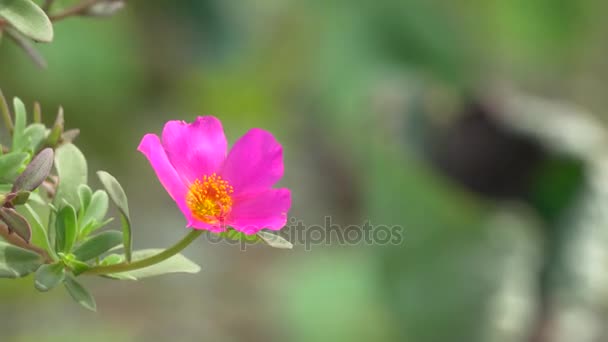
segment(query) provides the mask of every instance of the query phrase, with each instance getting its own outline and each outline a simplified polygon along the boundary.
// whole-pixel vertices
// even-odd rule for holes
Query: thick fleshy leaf
[[[25,136],[24,132],[26,127],[26,111],[24,103],[18,98],[14,98],[13,102],[15,113],[15,121],[13,134],[12,147],[12,151],[22,151],[26,150],[28,143]]]
[[[291,249],[293,248],[293,244],[282,237],[268,232],[263,231],[259,231],[257,234],[262,240],[270,246],[275,248],[284,249]]]
[[[36,271],[35,276],[35,285],[36,289],[42,292],[48,291],[52,289],[62,282],[65,278],[65,270],[64,265],[60,263],[50,264],[43,265]]]
[[[24,167],[29,157],[28,153],[22,152],[12,152],[0,156],[0,181],[8,182],[12,183],[19,174]]]
[[[77,191],[80,202],[80,209],[83,213],[89,207],[92,197],[92,191],[89,186],[85,184],[80,184]]]
[[[75,209],[70,205],[66,205],[59,210],[55,223],[56,252],[70,253],[76,240],[78,227],[77,222]]]
[[[13,27],[26,36],[41,42],[50,42],[53,38],[53,27],[50,20],[42,9],[31,0],[0,0],[0,16],[7,20]]]
[[[65,144],[56,149],[55,158],[55,165],[59,178],[59,183],[57,193],[55,197],[54,203],[56,207],[61,207],[64,200],[79,210],[80,202],[78,195],[78,189],[81,184],[87,184],[87,163],[85,158],[81,151],[73,144]]]
[[[121,215],[121,222],[123,230],[123,242],[125,250],[125,255],[128,262],[131,262],[132,236],[131,227],[127,197],[120,183],[110,174],[104,171],[98,171],[97,173],[100,180],[104,186],[109,196],[118,208]]]
[[[113,265],[116,264],[120,263],[124,261],[124,257],[122,255],[116,254],[111,254],[107,256],[100,262],[100,265],[105,266]]]
[[[45,139],[47,134],[47,130],[45,126],[41,124],[36,124],[31,124],[25,128],[24,133],[24,139],[28,142],[26,147],[28,152],[33,153],[37,152],[42,145]]]
[[[77,276],[81,274],[91,268],[91,266],[84,262],[78,260],[74,260],[69,264],[70,268],[72,271],[73,275]]]
[[[77,276],[78,275],[87,270],[91,267],[86,263],[82,261],[78,260],[74,254],[69,254],[59,253],[59,256],[64,264],[71,270],[73,274]]]
[[[217,118],[210,116],[199,116],[194,122],[190,124],[183,121],[168,121],[164,127],[162,134],[162,144],[171,163],[183,181],[187,184],[204,175],[219,171],[221,165],[226,157],[227,143],[221,123]]]
[[[48,136],[47,141],[47,146],[57,146],[60,141],[61,136],[64,130],[64,114],[63,109],[64,108],[60,107],[54,124]]]
[[[235,143],[227,157],[221,171],[221,176],[229,182],[234,188],[234,196],[247,193],[265,190],[271,188],[283,175],[284,169],[282,147],[269,132],[259,129],[253,129],[248,132]]]
[[[10,201],[14,206],[21,205],[25,204],[28,200],[31,194],[31,192],[27,191],[18,191],[20,192],[10,194],[11,199]]]
[[[12,190],[13,192],[24,191],[32,191],[38,187],[47,178],[51,171],[53,165],[54,153],[52,149],[46,148],[36,155],[20,176],[16,180]]]
[[[83,239],[90,235],[92,233],[101,228],[102,228],[114,220],[114,219],[115,218],[111,217],[103,221],[91,220],[86,226],[82,226],[81,224],[80,228],[79,239]]]
[[[28,204],[23,205],[25,206],[19,208],[18,211],[27,219],[31,226],[32,230],[32,243],[39,246],[43,247],[52,257],[55,253],[48,238],[47,232],[38,213]]]
[[[92,232],[93,228],[97,228],[98,225],[103,222],[108,210],[109,206],[109,202],[108,195],[105,191],[101,190],[97,190],[91,197],[90,202],[83,215],[80,220],[80,225],[81,229],[88,231],[82,233],[85,234]]]
[[[123,255],[113,254],[111,254],[107,256],[101,261],[100,265],[105,266],[113,265],[121,263],[125,260]],[[102,277],[121,280],[130,280],[134,281],[138,279],[132,276],[127,273],[120,273],[118,274],[110,274],[102,275]]]
[[[79,261],[87,261],[97,257],[117,246],[123,242],[123,234],[118,231],[107,231],[99,234],[88,239],[75,249],[73,253]]]
[[[43,262],[43,260],[41,256],[31,251],[23,249],[0,240],[0,278],[17,278],[25,276],[37,270]]]
[[[5,97],[2,91],[0,89],[0,113],[3,119],[5,125],[9,132],[10,133],[12,134],[14,129],[14,124],[11,115],[9,107]]]
[[[92,311],[96,311],[96,303],[94,299],[90,293],[78,282],[71,276],[68,275],[65,279],[64,282],[65,287],[68,292],[75,301],[84,307]]]
[[[0,210],[0,217],[3,222],[8,226],[10,232],[13,232],[20,236],[21,238],[29,243],[31,239],[31,234],[32,234],[30,225],[26,219],[14,209],[2,207]]]
[[[110,277],[121,278],[127,277],[128,278],[138,279],[155,276],[172,273],[197,273],[201,270],[199,266],[181,254],[178,254],[157,264],[144,268],[132,271],[118,273],[109,275]],[[133,261],[144,259],[157,254],[163,251],[163,249],[146,249],[133,252]]]

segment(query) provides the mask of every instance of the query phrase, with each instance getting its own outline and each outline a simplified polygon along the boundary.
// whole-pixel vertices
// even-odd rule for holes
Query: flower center
[[[194,181],[190,186],[186,198],[186,203],[194,217],[199,220],[211,224],[223,223],[226,217],[232,209],[232,200],[231,195],[234,191],[232,186],[225,180],[214,173],[209,176],[206,175],[201,178]]]

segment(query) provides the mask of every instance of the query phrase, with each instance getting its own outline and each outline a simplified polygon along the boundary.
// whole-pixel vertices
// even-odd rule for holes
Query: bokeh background
[[[284,144],[286,171],[280,185],[292,188],[293,206],[289,216],[310,226],[324,223],[326,216],[342,227],[352,224],[398,225],[404,228],[402,244],[315,245],[309,252],[298,243],[292,252],[251,245],[244,253],[238,246],[217,245],[201,238],[184,253],[204,267],[199,275],[170,275],[138,282],[86,279],[98,302],[98,313],[87,312],[71,301],[63,288],[44,295],[37,293],[28,278],[18,281],[0,280],[0,341],[304,341],[511,342],[527,341],[608,342],[608,137],[604,127],[608,107],[607,2],[590,0],[497,0],[259,1],[185,0],[177,1],[129,1],[127,8],[109,19],[74,18],[55,24],[55,42],[39,46],[50,67],[41,71],[13,44],[0,44],[0,86],[6,95],[42,103],[44,120],[50,124],[59,105],[65,107],[67,128],[81,128],[77,144],[88,157],[90,170],[106,169],[120,179],[129,196],[137,248],[169,246],[184,234],[184,220],[136,148],[144,133],[160,132],[165,121],[176,119],[191,121],[199,114],[214,114],[222,120],[230,143],[254,126],[270,130]]]

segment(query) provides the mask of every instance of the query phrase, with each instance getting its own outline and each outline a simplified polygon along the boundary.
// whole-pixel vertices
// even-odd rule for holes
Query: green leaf
[[[13,187],[12,192],[25,191],[32,191],[40,186],[50,173],[53,165],[54,153],[52,149],[46,148],[33,158],[24,171],[16,180]]]
[[[15,113],[15,123],[13,135],[12,147],[12,151],[25,151],[28,144],[27,140],[24,133],[26,126],[26,110],[24,104],[19,98],[15,97],[13,101]]]
[[[31,194],[31,192],[27,191],[20,191],[16,193],[11,194],[13,195],[11,200],[10,201],[13,205],[14,206],[26,204]]]
[[[35,285],[36,289],[42,292],[46,292],[54,288],[65,279],[65,269],[63,263],[56,263],[54,264],[49,264],[43,265],[36,271],[35,276]]]
[[[80,226],[81,232],[80,230],[79,238],[85,238],[93,232],[103,227],[113,221],[114,218],[111,217],[105,220],[106,221],[99,222],[95,219],[91,220],[88,224],[83,226],[82,225]]]
[[[12,135],[14,128],[13,120],[12,119],[8,104],[4,95],[0,89],[0,113],[3,119],[5,125],[10,134]]]
[[[109,205],[109,201],[108,196],[106,192],[102,190],[97,190],[92,196],[88,207],[85,211],[83,216],[80,220],[80,227],[87,230],[82,232],[83,236],[87,235],[95,229],[99,227],[99,223],[103,222],[104,218],[107,213]]]
[[[24,138],[28,143],[28,152],[34,153],[41,147],[43,142],[45,139],[47,134],[47,130],[45,126],[39,123],[35,123],[30,125],[25,128],[24,133]]]
[[[43,10],[30,0],[2,0],[0,3],[0,17],[4,18],[16,29],[23,34],[35,40],[42,42],[51,42],[53,39],[53,27],[51,22]]]
[[[105,266],[107,266],[121,263],[125,260],[123,255],[113,254],[111,254],[107,256],[100,262],[100,265]],[[102,275],[102,277],[121,280],[130,280],[134,281],[138,279],[135,278],[127,274],[121,274],[123,273],[119,274],[110,274]]]
[[[30,223],[32,230],[32,243],[43,247],[51,256],[55,256],[55,253],[51,246],[50,242],[48,238],[47,232],[38,214],[29,204],[25,204],[21,212],[26,218]]]
[[[87,163],[85,158],[81,151],[73,144],[66,144],[57,148],[55,155],[55,165],[59,178],[59,184],[56,196],[54,202],[55,206],[60,207],[64,200],[71,204],[78,210],[80,206],[80,200],[78,194],[78,189],[81,184],[87,184]]]
[[[124,261],[124,257],[122,255],[116,254],[111,254],[107,256],[100,262],[100,265],[105,266],[112,265],[120,263]]]
[[[282,249],[292,249],[293,247],[292,243],[288,241],[282,237],[268,232],[263,231],[259,231],[257,234],[263,241],[272,247]]]
[[[74,300],[84,307],[92,311],[96,311],[96,303],[94,299],[90,293],[79,283],[71,276],[68,275],[64,281],[65,288]]]
[[[132,248],[132,236],[127,197],[123,189],[117,180],[110,174],[104,171],[98,171],[97,173],[100,180],[106,189],[110,197],[119,210],[121,215],[121,221],[123,229],[123,241],[126,259],[129,263],[132,258],[131,252]]]
[[[62,262],[71,270],[74,275],[78,275],[87,270],[91,268],[88,264],[77,259],[75,255],[71,253],[66,254],[64,253],[58,253],[58,255]]]
[[[29,154],[24,152],[12,152],[0,156],[0,180],[7,182],[13,182],[25,166],[25,164],[29,158]]]
[[[85,261],[95,258],[121,244],[123,240],[122,232],[117,231],[106,231],[92,237],[83,242],[79,247],[75,249],[73,253],[78,260]]]
[[[27,220],[20,214],[14,209],[10,208],[2,207],[0,210],[0,217],[3,222],[8,226],[10,232],[13,232],[20,236],[22,239],[29,243],[31,239],[31,228]]]
[[[74,208],[68,204],[61,208],[58,213],[55,224],[56,230],[56,252],[70,253],[76,240],[78,227],[77,225],[76,214]]]
[[[79,199],[80,206],[79,211],[79,221],[83,217],[85,212],[89,206],[91,199],[92,195],[92,191],[89,186],[85,184],[81,184],[80,186],[79,184],[77,191]]]
[[[41,256],[31,251],[23,249],[0,240],[0,278],[17,278],[25,276],[37,270],[43,262],[43,260]]]
[[[47,141],[48,146],[54,147],[58,145],[60,141],[61,136],[64,130],[64,116],[63,109],[64,108],[60,107],[54,124],[48,136]]]
[[[116,278],[131,278],[138,279],[160,275],[174,273],[197,273],[201,270],[199,266],[181,254],[178,254],[170,258],[157,264],[147,267],[141,269],[113,274],[107,275]],[[146,249],[133,252],[133,261],[144,259],[157,254],[163,251],[163,249]]]
[[[92,267],[88,264],[79,260],[72,260],[69,264],[69,266],[72,270],[73,274],[77,276],[91,268]]]

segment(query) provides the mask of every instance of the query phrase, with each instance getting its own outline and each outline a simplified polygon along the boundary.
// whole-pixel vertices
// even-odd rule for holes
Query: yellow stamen
[[[194,181],[190,186],[186,199],[186,203],[194,217],[199,220],[211,224],[222,224],[231,210],[232,206],[232,200],[231,195],[234,191],[232,186],[225,180],[214,173],[209,176],[206,175],[201,178]]]

